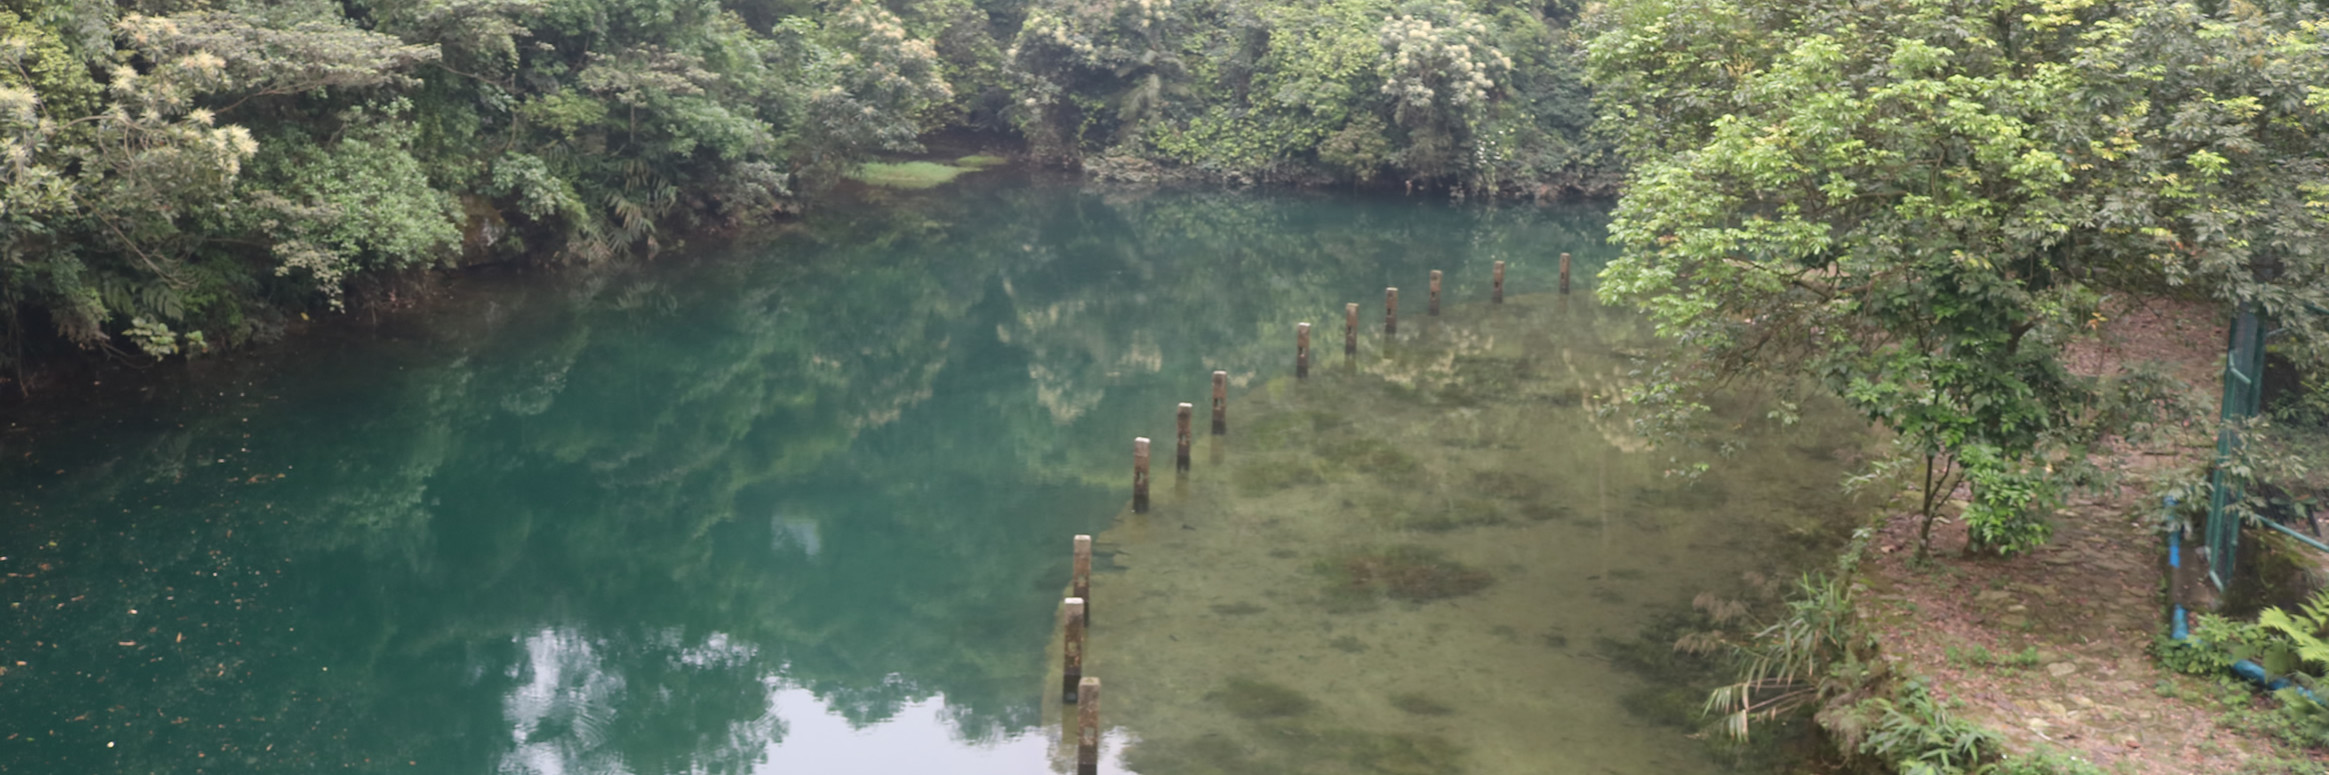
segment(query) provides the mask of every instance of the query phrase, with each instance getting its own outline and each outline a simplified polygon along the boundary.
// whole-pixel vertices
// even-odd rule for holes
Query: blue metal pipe
[[[2250,660],[2239,660],[2231,666],[2232,672],[2270,691],[2276,691],[2293,686],[2292,682],[2285,678],[2274,679],[2260,664]],[[2190,640],[2186,608],[2179,602],[2172,606],[2171,639],[2181,642]],[[2171,569],[2180,569],[2182,535],[2184,530],[2179,526],[2168,534],[2168,560]],[[2329,547],[2266,519],[2266,524],[2277,527],[2328,552]],[[2295,687],[2299,694],[2318,704],[2324,704],[2320,697],[2305,687]],[[2164,504],[2169,507],[2176,505],[2178,499],[2168,495]]]
[[[2186,610],[2180,602],[2176,602],[2172,607],[2171,638],[2177,641],[2187,640],[2189,634]],[[2180,570],[2181,543],[2183,528],[2179,526],[2168,534],[2168,559],[2171,570],[2171,579],[2175,570]],[[2173,495],[2166,498],[2166,505],[2172,507],[2177,502]]]

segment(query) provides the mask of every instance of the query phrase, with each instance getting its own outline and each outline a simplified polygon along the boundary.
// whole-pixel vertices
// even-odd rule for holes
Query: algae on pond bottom
[[[1323,561],[1317,568],[1329,578],[1330,595],[1380,596],[1407,602],[1426,602],[1472,594],[1490,585],[1494,580],[1490,574],[1444,558],[1438,551],[1412,543],[1379,550],[1365,550]]]
[[[1306,380],[1272,379],[1231,402],[1232,429],[1184,480],[1157,493],[1149,514],[1125,514],[1098,540],[1142,557],[1129,571],[1095,580],[1093,595],[1110,617],[1092,629],[1085,672],[1109,683],[1108,719],[1129,737],[1124,765],[1144,775],[1196,773],[1715,773],[1722,763],[1673,727],[1627,711],[1666,708],[1672,694],[1571,643],[1634,636],[1656,610],[1732,584],[1745,569],[1791,569],[1833,547],[1793,527],[1818,523],[1839,536],[1850,522],[1841,494],[1804,494],[1794,480],[1838,481],[1840,464],[1796,456],[1779,438],[1815,435],[1826,449],[1855,443],[1850,416],[1816,413],[1794,429],[1737,431],[1757,454],[1720,461],[1696,483],[1664,477],[1670,454],[1629,445],[1622,412],[1595,411],[1577,397],[1621,392],[1638,361],[1615,350],[1650,351],[1645,332],[1576,298],[1512,296],[1504,306],[1453,305],[1388,345],[1370,335],[1354,363],[1325,357]]]

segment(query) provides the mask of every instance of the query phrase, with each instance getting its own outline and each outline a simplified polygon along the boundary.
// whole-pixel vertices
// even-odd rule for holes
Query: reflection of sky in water
[[[1055,768],[1049,750],[1057,730],[1030,730],[999,740],[975,743],[962,740],[945,716],[943,697],[912,703],[886,721],[856,729],[806,689],[786,688],[776,691],[773,704],[789,731],[783,741],[770,747],[767,760],[754,770],[757,775],[939,773],[947,775],[1031,775]],[[1124,772],[1115,760],[1117,741],[1113,735],[1103,741],[1102,772]]]
[[[729,732],[733,741],[756,739],[769,741],[751,772],[761,775],[930,772],[954,775],[1021,775],[1051,768],[1056,729],[1034,729],[991,740],[965,740],[940,697],[907,703],[885,720],[859,727],[810,690],[786,685],[781,677],[769,677],[768,713]],[[548,628],[520,640],[527,659],[510,676],[520,682],[504,699],[513,747],[495,771],[509,775],[644,775],[602,747],[626,686],[621,677],[607,671],[602,651],[578,632]],[[692,668],[740,664],[751,659],[755,649],[715,632],[699,644],[679,647],[677,661]],[[1103,742],[1103,772],[1123,772],[1116,758],[1121,742],[1113,731]],[[666,631],[661,638],[674,647],[679,634]]]
[[[515,677],[526,682],[512,689],[506,703],[514,747],[497,771],[530,775],[567,775],[571,773],[624,771],[618,762],[607,761],[596,750],[603,737],[603,720],[610,715],[614,697],[624,690],[620,677],[603,671],[599,656],[586,639],[575,633],[546,630],[522,640],[528,657],[524,665],[511,667]]]

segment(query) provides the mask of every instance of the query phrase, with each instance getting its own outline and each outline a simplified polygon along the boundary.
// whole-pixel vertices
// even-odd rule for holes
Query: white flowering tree
[[[101,85],[54,31],[0,13],[0,134],[5,136],[7,162],[0,181],[0,301],[10,312],[10,341],[25,323],[16,307],[29,302],[46,308],[58,331],[81,347],[111,346],[110,326],[148,354],[166,354],[205,344],[202,332],[172,330],[189,309],[216,299],[221,270],[200,260],[198,249],[218,235],[207,227],[232,217],[234,187],[259,146],[250,131],[220,118],[252,98],[392,83],[436,52],[337,24],[309,23],[266,28],[224,13],[196,12],[162,17],[130,14],[114,25],[109,72]],[[281,272],[301,271],[326,293],[336,293],[349,258],[327,246],[300,245],[295,236],[273,244]]]
[[[1031,5],[1020,31],[1004,55],[1018,100],[1016,122],[1038,156],[1061,161],[1075,157],[1086,140],[1117,144],[1135,137],[1146,123],[1160,116],[1170,98],[1188,93],[1182,82],[1187,72],[1180,50],[1184,19],[1172,0],[1128,0],[1087,3],[1070,0],[1041,0]]]
[[[1450,177],[1491,168],[1481,132],[1499,88],[1497,78],[1512,70],[1512,59],[1491,45],[1489,26],[1475,13],[1456,0],[1420,0],[1402,5],[1399,14],[1385,18],[1380,32],[1382,93],[1392,99],[1395,124],[1406,136],[1393,161],[1417,177]]]

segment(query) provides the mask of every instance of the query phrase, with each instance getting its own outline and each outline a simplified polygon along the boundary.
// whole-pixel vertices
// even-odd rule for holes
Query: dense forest
[[[977,133],[1051,164],[1154,165],[1246,180],[1403,180],[1493,192],[1588,182],[1599,167],[1585,128],[1590,115],[1568,6],[1371,1],[1322,3],[794,2],[779,0],[390,0],[386,2],[57,2],[10,3],[1,11],[0,127],[9,142],[0,243],[0,356],[20,382],[25,360],[78,349],[162,357],[269,339],[302,314],[339,310],[418,270],[480,261],[589,262],[658,252],[679,231],[760,220],[805,206],[870,155],[914,151],[929,132]]]
[[[2025,338],[2090,319],[2095,301],[2116,288],[2183,288],[2232,303],[2262,302],[2306,343],[2319,342],[2323,221],[2329,217],[2329,31],[2311,3],[2204,0],[1792,3],[1763,0],[1626,0],[1603,4],[1501,0],[844,0],[10,0],[0,11],[0,128],[8,143],[0,222],[0,363],[22,391],[25,363],[80,350],[153,358],[272,339],[293,320],[381,297],[432,268],[493,261],[580,263],[656,253],[692,230],[759,221],[811,206],[867,158],[917,151],[935,133],[1104,177],[1387,186],[1467,196],[1626,193],[1615,235],[1635,260],[1613,267],[1613,293],[1653,306],[1669,328],[1731,347],[1747,317],[1799,334],[1842,301],[1882,290],[1885,308],[1856,307],[1862,344],[1976,333],[2011,360]],[[1903,312],[1946,297],[1974,303],[1949,321]],[[2046,360],[1999,367],[2044,389]],[[1912,283],[1836,283],[1834,276],[1915,279]]]

